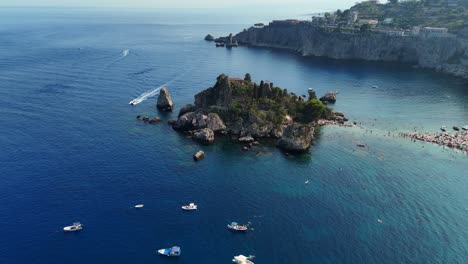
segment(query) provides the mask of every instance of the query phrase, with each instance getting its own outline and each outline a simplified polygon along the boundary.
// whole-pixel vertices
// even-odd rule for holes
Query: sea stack
[[[208,34],[204,39],[207,41],[214,41],[215,40],[214,36],[213,36],[210,34]]]
[[[174,105],[170,94],[167,88],[163,87],[160,91],[160,93],[157,102],[157,108],[162,111],[172,111]]]

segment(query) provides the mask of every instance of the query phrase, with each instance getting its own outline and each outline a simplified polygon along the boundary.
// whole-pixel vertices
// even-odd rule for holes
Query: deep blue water
[[[62,13],[56,11],[7,9],[0,35],[0,263],[229,263],[235,254],[256,255],[255,263],[465,263],[468,256],[468,159],[466,154],[424,143],[416,143],[394,136],[397,131],[435,131],[439,126],[468,125],[468,82],[457,79],[400,65],[304,58],[288,52],[257,48],[217,49],[202,39],[208,33],[219,35],[240,31],[249,25],[235,23],[217,23],[215,18],[198,14],[135,13],[98,15],[92,12]],[[150,125],[135,121],[135,115],[161,116],[165,121],[176,116],[178,109],[172,114],[159,114],[155,108],[156,98],[151,98],[134,107],[127,106],[131,99],[166,83],[178,108],[193,101],[193,94],[212,85],[218,73],[240,76],[249,71],[255,81],[268,80],[299,94],[306,93],[308,87],[314,87],[319,95],[331,89],[340,91],[335,108],[361,124],[362,128],[325,127],[320,130],[315,145],[306,156],[286,156],[266,142],[258,149],[266,151],[268,155],[256,155],[257,151],[241,152],[237,144],[222,139],[212,146],[202,146],[175,132],[166,123]],[[174,245],[183,247],[180,259],[163,259],[156,255],[156,249]],[[230,233],[225,226],[232,221],[251,222],[254,229],[243,235]],[[81,233],[64,234],[61,229],[75,221],[81,221],[86,227]],[[191,213],[181,212],[180,206],[192,201],[199,205],[199,211]],[[206,159],[197,163],[192,161],[191,155],[200,148],[207,153]],[[142,211],[131,208],[138,203],[146,204]],[[368,148],[356,148],[357,143],[366,143]]]

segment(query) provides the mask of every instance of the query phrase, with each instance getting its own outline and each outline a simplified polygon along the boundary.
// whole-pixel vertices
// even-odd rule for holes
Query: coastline
[[[437,37],[391,36],[380,33],[348,33],[327,31],[326,29],[305,24],[293,25],[277,25],[270,23],[270,25],[260,28],[251,27],[235,35],[232,39],[241,46],[264,48],[271,48],[292,51],[306,57],[320,57],[339,60],[352,60],[382,62],[391,62],[441,73],[466,80],[468,80],[468,40],[460,37],[449,36],[445,37]],[[226,42],[229,37],[221,37],[216,39],[217,42]]]

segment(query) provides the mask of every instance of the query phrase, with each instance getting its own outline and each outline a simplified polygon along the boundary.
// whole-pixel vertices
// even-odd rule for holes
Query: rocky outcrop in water
[[[209,41],[214,41],[215,40],[214,36],[210,35],[209,33],[204,39],[204,40]]]
[[[204,144],[210,144],[214,142],[214,138],[215,139],[213,130],[212,130],[208,128],[202,128],[204,129],[197,130],[193,132],[193,138],[197,141]]]
[[[336,32],[304,23],[294,25],[270,25],[263,28],[251,28],[238,34],[233,38],[241,44],[254,46],[279,48],[291,50],[298,52],[305,56],[317,56],[338,59],[356,59],[374,61],[398,62],[436,70],[468,79],[468,42],[466,38],[450,36],[444,37],[393,36],[380,33],[354,33]]]
[[[320,98],[320,102],[321,101],[325,103],[335,103],[336,101],[336,93],[334,92],[327,92],[325,95]]]
[[[313,141],[314,137],[314,127],[311,125],[304,125],[292,124],[284,129],[284,133],[282,137],[278,143],[278,147],[287,151],[301,152],[307,150],[311,145]]]
[[[279,146],[285,150],[294,151],[302,151],[308,149],[312,143],[314,130],[312,124],[319,119],[335,119],[333,112],[313,96],[307,100],[278,87],[274,87],[273,83],[263,81],[258,84],[250,81],[250,75],[246,75],[245,79],[237,78],[230,78],[223,74],[218,77],[215,85],[195,95],[194,105],[186,105],[180,111],[178,120],[173,123],[173,128],[176,130],[189,132],[195,140],[204,143],[211,143],[214,139],[216,134],[227,134],[235,136],[241,143],[250,143],[259,138],[275,138],[280,139]]]
[[[162,111],[172,111],[174,105],[170,94],[167,88],[163,87],[160,91],[157,102],[157,108]]]

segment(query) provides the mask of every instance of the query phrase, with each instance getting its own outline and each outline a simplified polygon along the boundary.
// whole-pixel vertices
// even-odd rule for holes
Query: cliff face
[[[236,35],[235,39],[244,45],[271,47],[287,49],[299,52],[305,56],[322,56],[337,59],[359,59],[373,61],[399,62],[442,71],[468,79],[468,40],[454,37],[428,38],[391,36],[377,33],[357,34],[333,32],[308,25],[275,25],[262,28],[251,28]]]

